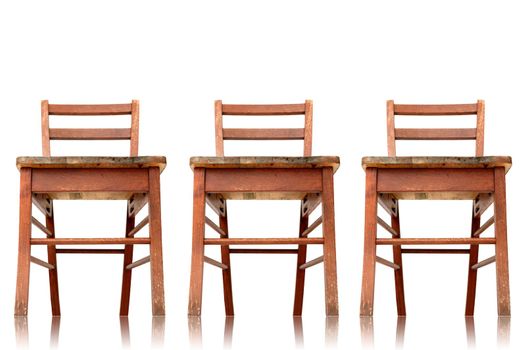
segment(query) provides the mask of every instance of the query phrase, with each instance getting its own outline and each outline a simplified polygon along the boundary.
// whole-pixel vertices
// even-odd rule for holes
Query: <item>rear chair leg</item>
[[[54,269],[49,269],[50,295],[52,311],[53,316],[61,316],[60,305],[59,293],[58,284],[58,270],[56,252],[56,246],[52,245],[48,245],[47,249],[48,257],[48,263],[54,266]],[[51,214],[46,216],[46,226],[52,234],[51,239],[55,239],[54,216],[54,211],[52,203],[50,203],[51,210]]]
[[[476,292],[477,274],[477,270],[470,268],[474,265],[478,263],[479,245],[471,245],[470,248],[469,258],[468,275],[467,294],[466,303],[465,316],[473,316],[474,312]],[[474,237],[474,234],[480,227],[481,218],[476,216],[474,210],[472,210],[471,237]]]
[[[307,252],[307,245],[299,245],[298,247],[297,264],[296,277],[295,294],[293,314],[295,316],[301,316],[302,312],[305,278],[305,269],[298,268],[306,262]],[[300,216],[299,233],[299,237],[302,238],[301,235],[308,227],[308,215],[303,216],[302,210],[300,206]]]
[[[221,246],[221,255],[222,263],[226,265],[228,268],[222,270],[224,296],[225,310],[226,316],[234,316],[233,296],[232,291],[231,271],[230,254],[230,250],[228,245],[224,245],[226,246]],[[219,221],[220,227],[227,235],[223,238],[228,238],[228,226],[227,207],[225,202],[224,211],[224,216],[219,215]]]
[[[123,273],[121,295],[120,316],[128,316],[129,312],[129,307],[131,287],[132,269],[127,269],[126,267],[133,262],[133,255],[134,245],[125,245],[124,249],[123,268]],[[135,216],[129,216],[127,210],[126,219],[126,223],[125,238],[128,234],[135,226]]]
[[[399,245],[393,245],[393,262],[399,266],[399,269],[394,269],[395,285],[396,294],[397,310],[398,316],[406,316],[405,298],[404,287],[403,275],[402,254],[402,247]],[[399,209],[397,215],[391,215],[391,224],[393,229],[398,233],[399,237],[401,233],[400,226]]]

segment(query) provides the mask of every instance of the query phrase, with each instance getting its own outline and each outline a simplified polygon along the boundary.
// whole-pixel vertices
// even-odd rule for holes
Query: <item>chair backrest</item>
[[[48,100],[43,100],[41,104],[42,124],[42,146],[43,156],[50,156],[50,140],[130,140],[130,156],[138,156],[139,121],[139,100],[133,100],[128,104],[109,104],[87,105],[79,105],[49,104]],[[74,116],[104,116],[127,115],[131,116],[131,124],[130,128],[90,128],[86,129],[70,128],[50,128],[49,123],[49,115]]]
[[[396,140],[475,140],[476,144],[475,156],[483,156],[484,146],[484,100],[479,100],[473,104],[455,104],[433,105],[420,105],[396,104],[390,99],[387,103],[387,114],[388,156],[396,156]],[[451,116],[476,115],[476,128],[434,128],[430,129],[422,128],[395,128],[395,115],[416,116]]]
[[[312,150],[312,116],[313,108],[311,100],[307,100],[301,104],[277,104],[255,105],[223,104],[221,100],[216,100],[215,105],[216,154],[218,156],[224,156],[224,140],[303,140],[304,145],[303,152],[303,156],[311,156]],[[304,128],[279,128],[275,129],[267,128],[259,128],[255,129],[247,128],[223,128],[223,115],[238,116],[281,116],[304,115]]]

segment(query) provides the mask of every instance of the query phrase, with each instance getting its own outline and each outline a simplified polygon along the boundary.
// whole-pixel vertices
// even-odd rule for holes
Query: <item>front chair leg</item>
[[[27,316],[28,308],[29,286],[30,260],[31,246],[30,242],[32,225],[31,221],[32,211],[31,176],[31,169],[23,167],[20,171],[21,175],[20,182],[20,201],[19,224],[19,246],[18,255],[17,278],[15,304],[15,316]]]
[[[194,168],[193,220],[192,241],[191,274],[190,275],[190,285],[188,311],[188,316],[201,316],[203,276],[204,252],[205,210],[205,191],[204,187],[205,183],[205,169],[201,168]]]
[[[498,316],[510,316],[510,296],[509,281],[508,258],[507,229],[506,204],[505,170],[502,166],[495,169],[495,198],[494,202],[495,220],[495,234],[496,242],[495,246],[496,254],[496,274],[497,286]]]
[[[338,298],[337,275],[336,254],[335,229],[334,196],[333,175],[333,168],[327,167],[322,169],[322,208],[323,224],[322,224],[324,243],[323,244],[324,269],[325,287],[326,316],[337,316],[339,313]]]
[[[164,284],[163,268],[162,245],[161,210],[160,193],[160,168],[149,168],[149,191],[148,196],[150,247],[150,261],[151,283],[152,309],[153,316],[165,316]]]

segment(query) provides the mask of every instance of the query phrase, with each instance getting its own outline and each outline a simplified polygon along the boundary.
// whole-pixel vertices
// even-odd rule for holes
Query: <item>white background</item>
[[[324,319],[322,264],[307,271],[302,337],[295,337],[292,311],[295,271],[295,256],[233,256],[232,265],[236,313],[231,348],[319,348],[324,345],[352,348],[374,343],[377,349],[395,348],[397,322],[392,271],[380,265],[377,269],[374,335],[360,331],[359,305],[363,240],[364,175],[359,162],[363,155],[386,155],[385,100],[392,99],[400,103],[467,103],[486,99],[486,155],[513,155],[514,165],[507,178],[512,312],[510,345],[522,349],[526,343],[523,327],[526,316],[524,272],[523,198],[521,182],[526,176],[524,149],[525,13],[519,2],[451,1],[372,1],[361,4],[342,1],[200,1],[186,2],[94,1],[84,2],[62,1],[4,2],[0,3],[0,135],[2,180],[0,266],[0,348],[12,348],[17,341],[36,349],[57,345],[61,348],[145,348],[151,344],[181,349],[190,346],[189,327],[198,339],[199,324],[188,325],[186,315],[191,244],[192,173],[187,163],[191,155],[214,155],[213,100],[222,99],[227,103],[298,103],[308,98],[314,100],[314,155],[340,155],[342,165],[335,178],[337,239],[340,307],[339,329]],[[122,256],[59,256],[61,311],[60,332],[52,331],[46,270],[32,265],[28,329],[13,320],[18,224],[18,175],[14,159],[20,155],[40,155],[40,99],[48,99],[53,103],[124,103],[134,98],[141,101],[140,155],[167,155],[168,166],[162,176],[162,214],[167,315],[165,325],[152,324],[148,266],[134,269],[129,325],[129,341],[118,320]],[[405,349],[463,348],[476,343],[477,348],[494,348],[507,342],[506,328],[497,326],[494,264],[479,271],[474,337],[467,335],[464,316],[468,256],[406,256],[404,261],[407,310]],[[468,236],[471,202],[403,202],[401,208],[403,235],[416,237],[428,234]],[[72,202],[56,204],[57,234],[62,235],[123,235],[125,203]],[[268,236],[297,236],[298,203],[231,203],[231,234],[248,236],[252,232],[268,232]],[[220,270],[206,265],[201,327],[203,348],[222,348],[225,323]],[[126,154],[126,143],[72,145],[66,142],[51,145],[55,154]],[[225,148],[228,154],[269,154],[300,155],[301,144],[293,142],[273,148],[267,143],[251,146],[233,142]],[[410,143],[399,146],[400,154],[473,154],[474,144],[461,142],[448,147],[442,142],[423,147]],[[480,259],[493,255],[492,248],[484,247]],[[207,255],[218,257],[218,248],[207,248]],[[312,248],[309,258],[320,256],[319,248]],[[43,249],[33,249],[34,256],[45,257]],[[464,126],[475,120],[460,118]],[[379,254],[391,259],[387,248]],[[136,259],[148,254],[137,250]],[[79,118],[73,125],[90,121]]]

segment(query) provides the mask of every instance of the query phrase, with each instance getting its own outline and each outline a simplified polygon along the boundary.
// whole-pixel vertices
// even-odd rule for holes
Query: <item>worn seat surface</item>
[[[505,167],[506,172],[511,168],[512,160],[510,156],[493,156],[471,157],[455,157],[433,156],[425,156],[405,157],[362,157],[362,165],[364,169],[369,167],[384,168],[486,168]]]
[[[340,162],[339,156],[322,156],[300,157],[279,157],[257,156],[247,156],[243,157],[190,157],[190,165],[192,169],[196,167],[213,168],[313,168],[332,167],[334,172],[338,169]]]
[[[134,157],[80,156],[68,156],[64,157],[18,157],[16,161],[17,167],[18,169],[26,167],[27,168],[142,168],[159,167],[162,172],[166,166],[166,158],[163,156],[140,156]]]

